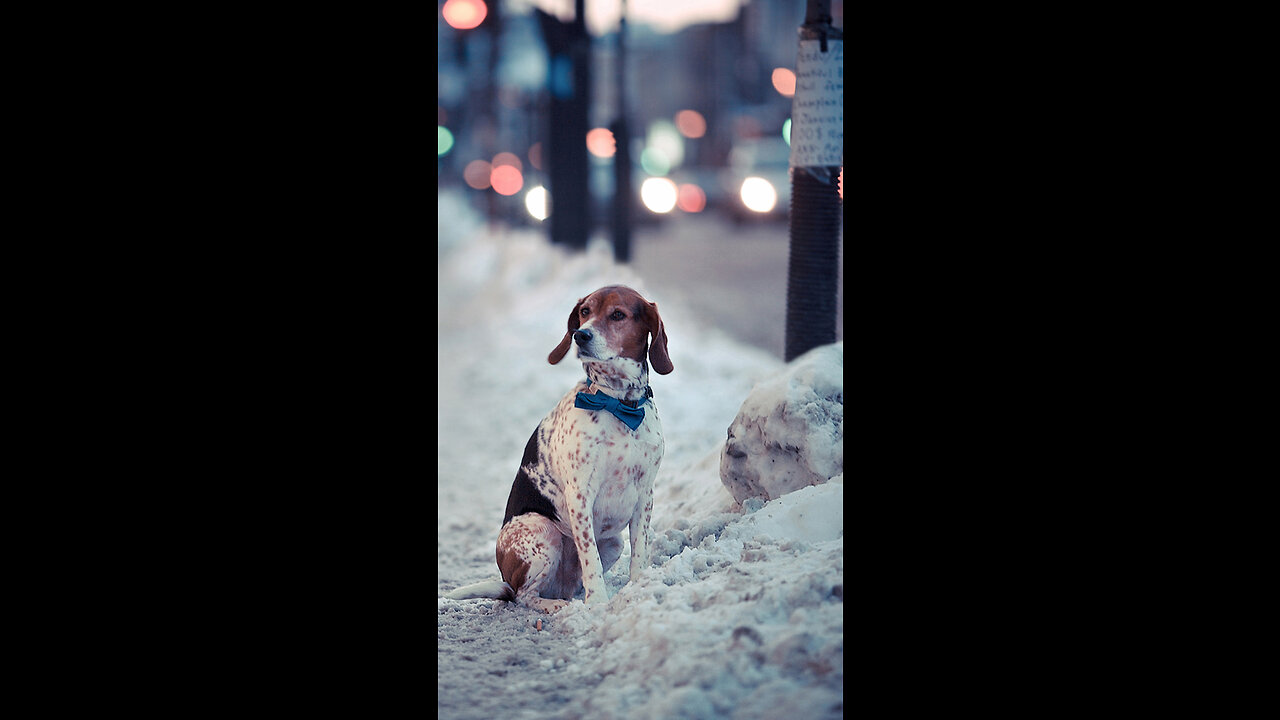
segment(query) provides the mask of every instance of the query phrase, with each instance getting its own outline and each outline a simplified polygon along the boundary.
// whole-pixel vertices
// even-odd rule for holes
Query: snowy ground
[[[547,244],[544,232],[487,228],[453,195],[440,197],[438,356],[438,594],[481,580],[499,579],[493,548],[512,480],[532,428],[584,372],[572,355],[554,367],[545,358],[563,335],[567,314],[576,300],[604,284],[628,284],[659,305],[667,330],[674,373],[652,377],[655,402],[661,409],[667,448],[655,490],[653,566],[635,583],[627,583],[629,549],[607,575],[611,602],[589,609],[579,601],[550,616],[497,600],[438,600],[438,707],[443,720],[577,718],[837,718],[843,713],[843,475],[766,503],[756,498],[738,505],[719,481],[720,460],[728,428],[753,386],[785,369],[783,361],[708,327],[682,303],[657,293],[627,267],[614,264],[606,245],[573,256]]]

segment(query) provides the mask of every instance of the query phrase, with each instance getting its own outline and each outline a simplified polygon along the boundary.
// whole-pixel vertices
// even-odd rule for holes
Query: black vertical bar
[[[613,216],[614,253],[617,263],[629,263],[631,256],[631,216],[632,200],[630,138],[627,117],[625,69],[626,0],[622,0],[618,39],[616,78],[618,98],[618,116],[611,129],[616,142],[614,170],[615,174]]]
[[[489,55],[485,71],[485,86],[483,92],[483,113],[492,129],[489,143],[500,142],[500,131],[501,125],[497,99],[497,70],[501,57],[501,44],[502,22],[500,3],[491,3],[486,17],[482,24],[489,36]],[[486,211],[488,219],[492,222],[498,219],[499,194],[491,188],[484,193],[487,199]],[[497,145],[488,144],[484,149],[486,157],[491,159],[497,150]]]
[[[836,303],[839,272],[839,235],[842,209],[838,186],[839,167],[824,166],[820,167],[792,167],[790,215],[790,250],[788,274],[786,326],[784,356],[788,362],[812,349],[835,341]],[[830,0],[807,0],[805,23],[800,27],[800,41],[819,40],[822,52],[826,52],[828,39],[843,40],[842,30],[831,27]],[[799,118],[793,112],[793,138],[797,136]]]
[[[585,0],[575,0],[576,17],[569,23],[564,23],[539,9],[535,9],[546,41],[551,60],[549,76],[550,104],[547,150],[544,156],[550,195],[550,233],[552,242],[580,250],[586,248],[591,227],[592,207],[588,177],[589,167],[585,140],[590,106],[590,39],[585,26]]]
[[[786,323],[785,358],[788,362],[811,349],[835,342],[835,326],[838,273],[838,240],[840,228],[840,202],[836,182],[825,182],[796,167],[792,180],[792,192]]]
[[[589,161],[586,138],[589,127],[591,76],[591,41],[585,24],[585,0],[575,0],[575,17],[572,23],[572,52],[574,75],[574,91],[573,100],[566,122],[566,148],[565,160],[571,169],[571,187],[568,199],[572,204],[567,218],[561,213],[569,247],[585,250],[593,224],[595,209],[590,192],[589,177]]]

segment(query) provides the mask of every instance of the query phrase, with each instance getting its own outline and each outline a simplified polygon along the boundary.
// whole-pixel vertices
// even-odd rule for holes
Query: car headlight
[[[759,213],[767,213],[775,208],[778,198],[778,193],[771,183],[763,178],[754,176],[744,179],[740,191],[740,196],[746,208]]]
[[[640,192],[643,204],[654,213],[664,214],[669,212],[676,206],[678,193],[677,188],[674,182],[664,177],[652,177],[645,180],[642,184]]]

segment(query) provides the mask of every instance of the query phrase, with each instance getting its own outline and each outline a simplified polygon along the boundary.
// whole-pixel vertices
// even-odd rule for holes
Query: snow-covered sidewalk
[[[647,288],[644,279],[614,262],[606,245],[573,255],[551,246],[542,232],[487,229],[454,195],[440,197],[438,356],[438,594],[475,581],[499,579],[493,551],[507,497],[530,431],[584,371],[572,355],[554,367],[545,358],[564,334],[566,317],[575,300],[606,284],[628,284],[659,305],[666,325],[674,373],[651,378],[656,402],[661,407],[666,449],[655,492],[653,564],[638,582],[627,583],[629,549],[606,577],[611,599],[607,605],[588,608],[578,601],[552,616],[494,600],[438,600],[438,707],[444,720],[475,718],[835,718],[843,710],[843,476],[769,500],[735,502],[718,477],[727,431],[753,387],[787,368],[781,361],[704,325],[690,309]]]

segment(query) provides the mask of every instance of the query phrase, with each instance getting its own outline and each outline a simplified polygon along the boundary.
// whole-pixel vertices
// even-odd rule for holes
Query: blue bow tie
[[[574,407],[591,410],[606,410],[615,416],[634,431],[642,422],[644,418],[644,410],[640,407],[630,407],[618,399],[598,391],[590,395],[584,392],[577,393]],[[639,405],[643,404],[648,398],[640,398]]]

